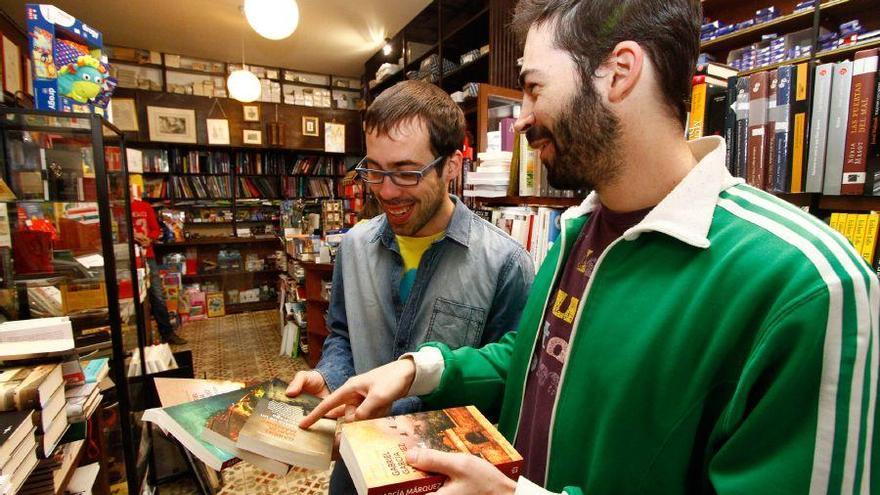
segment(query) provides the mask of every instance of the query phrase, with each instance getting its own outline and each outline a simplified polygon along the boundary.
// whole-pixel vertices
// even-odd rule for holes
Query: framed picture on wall
[[[308,136],[319,137],[319,118],[316,116],[302,116],[302,132],[303,136]]]
[[[151,141],[161,141],[193,144],[197,142],[196,133],[196,124],[195,111],[191,109],[187,109],[147,106],[148,117],[149,137]]]
[[[249,122],[260,122],[260,107],[257,105],[243,105],[243,117],[244,121]]]
[[[326,152],[345,153],[345,125],[336,123],[325,122],[325,144],[324,148]]]
[[[130,98],[116,98],[112,98],[110,103],[111,109],[110,113],[112,117],[112,123],[121,131],[139,131],[138,120],[136,110],[135,100]]]
[[[229,123],[227,119],[206,119],[208,144],[215,145],[230,145],[230,140]]]
[[[243,140],[244,144],[255,145],[262,145],[262,132],[258,130],[247,130],[247,129],[243,131]]]
[[[2,36],[3,77],[3,87],[5,91],[14,94],[22,90],[21,53],[18,45],[5,36]]]

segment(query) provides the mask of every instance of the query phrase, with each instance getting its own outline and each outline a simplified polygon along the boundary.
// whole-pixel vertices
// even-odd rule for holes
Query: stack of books
[[[19,490],[24,482],[37,465],[37,445],[33,415],[32,411],[14,411],[0,413],[0,493],[14,494]]]
[[[0,373],[0,395],[2,399],[0,411],[33,411],[37,431],[38,453],[43,459],[53,452],[68,425],[65,409],[66,405],[62,369],[60,363],[53,363],[2,369]]]
[[[478,154],[479,163],[475,171],[467,173],[465,184],[467,188],[463,191],[464,197],[502,197],[507,196],[511,173],[511,162],[513,158],[513,153],[508,151],[483,152]]]

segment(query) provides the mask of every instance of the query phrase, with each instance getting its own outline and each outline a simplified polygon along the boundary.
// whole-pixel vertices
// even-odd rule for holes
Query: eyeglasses
[[[371,184],[380,184],[384,182],[385,177],[389,177],[395,185],[403,187],[413,187],[418,185],[427,171],[436,166],[444,161],[446,157],[441,155],[426,165],[421,169],[416,171],[386,171],[364,168],[367,157],[364,157],[358,164],[355,170],[359,178],[366,183]]]

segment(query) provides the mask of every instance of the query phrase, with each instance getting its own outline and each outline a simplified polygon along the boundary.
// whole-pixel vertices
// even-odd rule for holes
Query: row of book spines
[[[288,197],[306,197],[310,196],[319,197],[329,197],[333,196],[334,188],[333,179],[327,178],[305,178],[295,177],[287,180],[285,186],[285,192]]]
[[[868,264],[872,264],[875,259],[878,234],[878,229],[880,229],[880,213],[876,212],[872,212],[869,214],[856,214],[840,213],[834,212],[830,218],[830,226],[842,234],[851,242],[854,247]]]
[[[725,137],[728,145],[727,164],[733,174],[745,178],[753,185],[776,192],[822,192],[826,194],[880,195],[880,144],[877,139],[880,116],[880,78],[877,71],[878,49],[857,52],[855,63],[850,61],[818,66],[813,75],[809,64],[805,63],[728,80],[727,90],[699,76],[695,77],[687,134],[691,139],[719,133]],[[808,110],[811,101],[813,105],[812,115]]]
[[[172,192],[177,198],[196,199],[225,198],[231,197],[231,192],[228,179],[223,177],[180,177],[176,176],[171,178]]]
[[[229,154],[220,152],[202,153],[193,151],[188,153],[179,153],[172,151],[170,163],[171,170],[176,173],[229,173],[231,165],[231,159]]]
[[[264,178],[256,177],[251,178],[243,177],[239,177],[238,182],[238,196],[245,198],[257,198],[261,197],[268,198],[274,198],[279,196],[277,187],[274,182]]]
[[[347,172],[344,162],[340,159],[336,159],[323,157],[311,156],[309,157],[303,157],[297,160],[290,169],[290,175],[343,175]]]

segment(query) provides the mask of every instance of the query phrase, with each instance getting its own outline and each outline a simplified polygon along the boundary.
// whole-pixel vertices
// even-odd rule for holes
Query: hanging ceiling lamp
[[[228,76],[227,85],[230,97],[242,102],[247,103],[255,101],[261,96],[261,84],[257,77],[246,68],[234,71]]]
[[[230,97],[244,103],[253,102],[260,98],[262,86],[259,80],[253,73],[249,71],[245,63],[244,50],[244,32],[242,32],[242,69],[233,71],[227,78],[227,89]]]
[[[244,0],[244,11],[248,22],[257,33],[266,38],[273,40],[279,40],[287,38],[296,30],[299,20],[299,9],[295,0]]]

